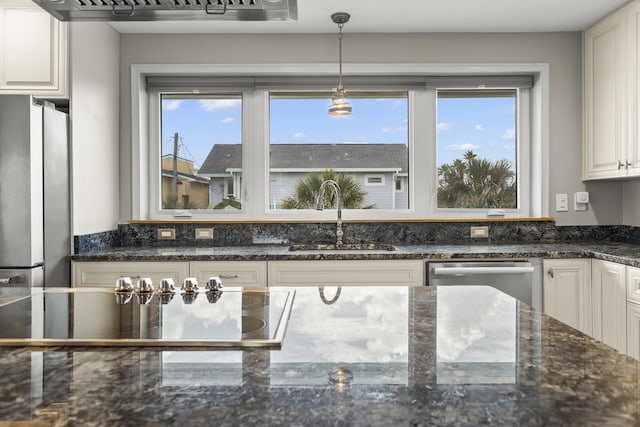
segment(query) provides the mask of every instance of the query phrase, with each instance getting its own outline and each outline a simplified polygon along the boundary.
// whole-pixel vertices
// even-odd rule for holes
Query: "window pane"
[[[161,121],[162,125],[162,178],[161,183],[162,209],[240,209],[242,160],[242,98],[241,94],[201,95],[173,95],[162,95]]]
[[[351,115],[344,117],[328,116],[331,93],[270,93],[270,140],[269,203],[271,209],[309,209],[314,207],[320,184],[327,179],[333,179],[340,185],[343,196],[343,209],[405,209],[409,207],[408,192],[397,192],[398,185],[408,189],[408,93],[351,93],[348,98],[353,110]],[[331,192],[325,201],[325,207],[336,207]],[[398,179],[405,183],[397,184]]]
[[[514,209],[518,207],[516,177],[517,141],[516,120],[517,90],[438,90],[437,107],[437,147],[438,185],[437,208],[489,208]]]

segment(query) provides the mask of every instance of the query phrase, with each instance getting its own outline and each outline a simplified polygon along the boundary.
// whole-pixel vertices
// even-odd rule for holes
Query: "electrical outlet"
[[[213,239],[213,228],[196,228],[195,231],[195,239]]]
[[[589,196],[588,192],[578,192],[574,194],[574,207],[576,211],[586,211],[589,201]]]
[[[158,240],[175,240],[176,236],[174,228],[166,228],[162,229],[158,229],[157,232],[157,236]]]
[[[488,226],[480,226],[478,227],[471,227],[470,230],[470,237],[473,238],[487,238],[489,237],[489,233]]]
[[[556,195],[556,211],[559,212],[568,212],[568,195],[565,193],[559,193],[557,194]]]

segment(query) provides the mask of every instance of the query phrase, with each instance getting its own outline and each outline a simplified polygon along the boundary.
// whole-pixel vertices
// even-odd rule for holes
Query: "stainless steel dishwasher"
[[[478,286],[491,286],[540,310],[542,309],[542,258],[531,258],[523,260],[503,260],[497,261],[493,260],[485,261],[480,260],[432,261],[427,261],[427,286],[448,286],[455,285]]]

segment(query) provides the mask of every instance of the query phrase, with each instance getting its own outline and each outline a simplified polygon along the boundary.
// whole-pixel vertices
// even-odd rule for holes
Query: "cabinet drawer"
[[[224,286],[263,287],[267,287],[267,263],[264,261],[192,261],[190,264],[190,273],[192,277],[196,277],[199,283],[205,283],[208,278],[214,276],[219,276]]]
[[[117,279],[123,276],[128,276],[132,278],[135,286],[137,279],[144,277],[150,277],[154,284],[159,284],[162,278],[172,278],[178,287],[180,286],[189,273],[189,262],[74,262],[72,265],[72,286],[76,287],[81,286],[114,286]]]
[[[640,268],[634,267],[627,267],[626,293],[627,299],[628,301],[640,304]]]
[[[424,269],[422,260],[351,260],[343,261],[320,260],[316,261],[269,261],[268,266],[268,276],[269,286],[313,286],[336,285],[378,285],[382,286],[399,285],[420,286],[424,285]]]

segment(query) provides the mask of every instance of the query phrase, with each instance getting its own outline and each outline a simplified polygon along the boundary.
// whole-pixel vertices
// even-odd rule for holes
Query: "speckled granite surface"
[[[58,347],[44,352],[21,349],[0,349],[0,422],[41,420],[47,412],[72,426],[383,426],[604,426],[631,426],[640,424],[638,363],[600,343],[490,288],[413,288],[398,287],[392,288],[343,288],[339,300],[330,306],[321,302],[315,288],[300,289],[282,350],[216,351],[199,352],[78,349],[70,352]],[[350,384],[333,384],[328,380],[336,368],[348,369],[354,375]]]
[[[348,250],[297,251],[290,251],[287,245],[264,245],[213,247],[173,247],[169,248],[147,247],[133,247],[115,248],[74,255],[72,259],[78,261],[127,261],[226,260],[313,260],[326,259],[330,260],[385,259],[444,259],[467,258],[524,258],[533,257],[556,258],[591,257],[640,267],[640,245],[628,243],[606,243],[581,242],[577,243],[550,243],[502,245],[498,244],[454,245],[430,244],[422,245],[394,245],[394,251]]]

